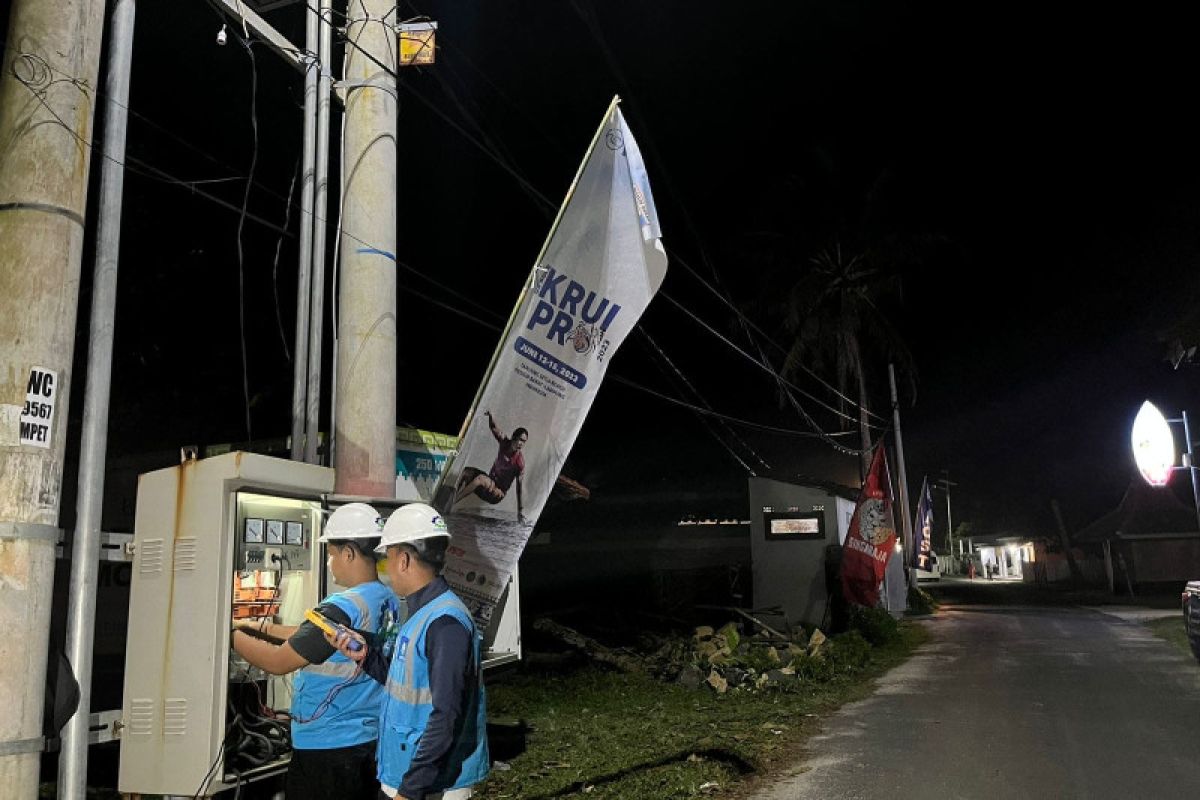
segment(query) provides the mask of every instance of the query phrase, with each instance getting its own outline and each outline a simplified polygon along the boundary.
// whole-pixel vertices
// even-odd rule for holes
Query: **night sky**
[[[880,307],[905,338],[917,364],[917,396],[905,391],[902,421],[910,485],[949,469],[955,522],[969,521],[980,532],[1054,533],[1049,500],[1057,497],[1071,528],[1113,508],[1133,477],[1128,428],[1143,398],[1200,415],[1200,367],[1168,364],[1160,333],[1194,313],[1200,291],[1200,166],[1196,153],[1194,11],[1069,11],[1017,5],[873,2],[568,2],[404,3],[400,17],[431,16],[440,23],[438,65],[403,73],[399,144],[400,422],[456,433],[496,343],[494,329],[506,317],[609,99],[616,93],[645,155],[672,264],[663,290],[743,348],[757,352],[727,309],[690,272],[722,288],[754,322],[786,345],[771,307],[779,286],[804,273],[816,249],[873,230],[914,245],[920,257],[896,265],[900,287]],[[109,454],[246,439],[238,308],[237,213],[174,183],[149,178],[145,168],[127,175]],[[251,64],[243,47],[213,42],[221,21],[203,1],[139,4],[128,145],[130,157],[185,181],[246,177],[252,157]],[[601,392],[566,469],[598,492],[737,486],[746,474],[726,446],[753,460],[728,434],[724,446],[691,413],[610,379]],[[283,436],[289,431],[297,240],[248,219],[244,230],[245,326],[253,439]],[[642,323],[712,407],[728,415],[790,429],[809,430],[779,399],[773,380],[659,297]],[[256,46],[258,150],[248,212],[281,227],[300,150],[302,78],[264,47]],[[734,427],[780,477],[811,471],[832,452],[819,441]],[[681,397],[638,336],[627,342],[609,373]],[[886,361],[870,356],[872,409],[888,418]],[[266,15],[296,43],[304,41],[300,6]],[[240,208],[245,183],[232,180],[195,186]],[[801,388],[832,405],[836,395],[809,379]],[[835,457],[836,474],[856,473],[853,460]],[[85,277],[79,317],[85,332],[89,286]]]

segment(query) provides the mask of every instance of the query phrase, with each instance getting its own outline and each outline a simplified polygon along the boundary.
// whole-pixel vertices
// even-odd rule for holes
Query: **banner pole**
[[[619,96],[614,95],[601,123],[593,137],[580,164],[525,282],[501,334],[496,348],[475,394],[458,434],[460,443],[477,411],[478,404],[491,377],[505,342],[524,303],[530,287],[535,283],[537,271],[575,192],[580,179],[594,152],[601,137],[620,101]],[[436,499],[446,476],[450,474],[458,454],[457,449],[448,459],[430,495]]]

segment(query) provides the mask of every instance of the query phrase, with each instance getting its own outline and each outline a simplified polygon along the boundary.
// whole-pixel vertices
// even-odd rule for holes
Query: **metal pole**
[[[949,555],[953,558],[952,540],[953,532],[951,509],[949,472],[945,470],[946,474],[945,486],[947,510],[947,540]]]
[[[16,0],[11,6],[6,45],[0,66],[0,139],[4,144],[0,167],[0,431],[0,626],[8,635],[0,637],[0,695],[6,707],[0,717],[0,798],[26,800],[37,796],[48,646],[71,377],[84,234],[94,106],[104,21],[103,0]]]
[[[1190,432],[1187,412],[1183,411],[1182,416],[1185,438],[1187,443],[1188,465],[1192,483],[1194,504],[1196,509],[1198,525],[1198,529],[1200,529],[1200,484],[1198,484],[1197,471],[1194,455],[1194,444]]]
[[[358,44],[348,47],[345,56],[346,105],[343,230],[372,243],[369,247],[343,233],[340,248],[337,390],[334,432],[337,442],[334,461],[337,493],[393,498],[395,490],[396,353],[396,177],[398,113],[395,56],[398,44],[393,26],[395,5],[388,0],[361,0],[353,5],[347,23],[347,39]]]
[[[136,0],[116,0],[109,22],[109,38],[105,85],[106,103],[103,132],[100,195],[90,323],[90,331],[77,496],[77,517],[72,552],[65,650],[80,688],[79,706],[63,731],[58,775],[59,800],[75,800],[85,798],[96,598],[102,516],[120,239],[127,124]]]
[[[293,369],[293,399],[290,455],[293,460],[304,460],[305,452],[310,308],[313,231],[317,223],[313,213],[315,140],[317,123],[317,70],[323,68],[318,54],[319,45],[318,14],[309,6],[305,12],[305,48],[310,57],[305,72],[303,141],[301,170],[302,176],[300,235]]]
[[[307,405],[305,417],[305,461],[317,464],[320,412],[324,318],[325,271],[327,225],[328,169],[330,114],[332,84],[332,47],[331,0],[320,0],[319,45],[318,51],[320,66],[317,94],[315,198],[314,205],[312,252],[311,312],[309,350]]]
[[[917,586],[916,568],[913,562],[916,554],[912,552],[913,541],[909,499],[907,487],[906,466],[901,429],[898,396],[893,363],[889,363],[888,368],[896,443],[902,517],[902,538],[905,561],[905,573],[910,587]]]

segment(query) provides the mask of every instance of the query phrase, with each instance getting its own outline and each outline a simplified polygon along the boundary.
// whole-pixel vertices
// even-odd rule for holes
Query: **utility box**
[[[251,737],[239,723],[260,719],[262,706],[289,707],[291,677],[274,678],[246,665],[230,648],[230,629],[235,618],[269,617],[294,626],[321,597],[325,561],[316,540],[321,530],[321,496],[333,491],[334,473],[331,469],[243,452],[235,452],[141,475],[138,490],[125,673],[119,788],[122,793],[204,796],[281,771],[291,756],[285,746],[274,751],[269,729],[259,727]]]

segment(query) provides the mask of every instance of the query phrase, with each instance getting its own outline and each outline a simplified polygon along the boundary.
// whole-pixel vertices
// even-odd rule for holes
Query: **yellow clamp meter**
[[[330,620],[315,609],[310,609],[305,612],[305,616],[307,620],[315,625],[325,633],[330,636],[336,637],[342,633],[350,632],[345,626]],[[346,647],[353,652],[357,652],[363,647],[363,643],[354,637],[350,637]]]

